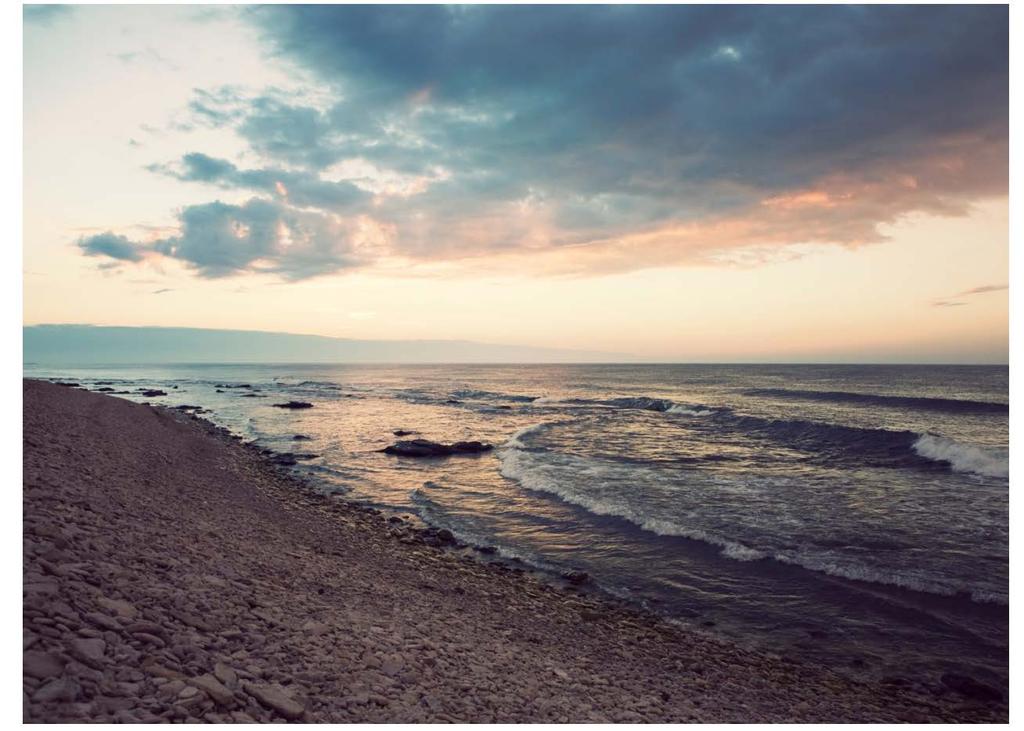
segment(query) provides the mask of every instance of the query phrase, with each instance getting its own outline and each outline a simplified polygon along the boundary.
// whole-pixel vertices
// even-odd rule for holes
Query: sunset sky
[[[720,361],[1006,362],[1008,355],[1008,12],[1006,6],[487,6],[27,7],[24,29],[24,323],[180,326],[282,331],[358,338],[449,339],[621,352],[655,360]]]

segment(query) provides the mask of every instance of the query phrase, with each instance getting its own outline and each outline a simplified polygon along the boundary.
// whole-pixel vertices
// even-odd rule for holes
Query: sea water
[[[112,388],[133,401],[204,407],[206,417],[269,450],[311,454],[294,467],[322,489],[447,528],[466,543],[495,548],[494,556],[526,563],[544,572],[586,571],[596,587],[707,632],[856,675],[894,676],[928,686],[946,672],[965,673],[1005,688],[1008,662],[1008,371],[1007,367],[762,365],[292,365],[26,366],[26,375],[74,380],[89,388]],[[390,456],[380,451],[402,437],[440,441],[479,440],[496,445],[488,454],[423,460]],[[287,400],[309,401],[315,407],[295,412],[272,406]],[[143,398],[144,388],[164,389],[168,396]]]

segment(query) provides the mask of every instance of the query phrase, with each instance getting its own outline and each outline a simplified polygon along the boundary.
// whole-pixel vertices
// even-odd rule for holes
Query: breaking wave
[[[1009,473],[1009,460],[1006,454],[995,454],[975,446],[962,444],[954,440],[926,433],[920,436],[913,444],[913,450],[918,454],[932,460],[948,463],[954,471],[972,473],[990,477],[1007,478]]]

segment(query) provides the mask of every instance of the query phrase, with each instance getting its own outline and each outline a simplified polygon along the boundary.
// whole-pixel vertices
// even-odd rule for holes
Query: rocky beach
[[[859,681],[824,667],[738,645],[589,592],[585,576],[549,577],[458,547],[450,534],[317,492],[252,447],[187,410],[137,404],[112,396],[34,380],[24,381],[23,719],[27,722],[780,722],[1006,722],[1009,712],[999,692],[968,677],[949,677],[931,690],[906,677]]]

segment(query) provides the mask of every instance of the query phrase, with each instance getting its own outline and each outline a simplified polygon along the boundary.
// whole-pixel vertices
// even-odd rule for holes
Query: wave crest
[[[1007,456],[991,453],[979,447],[963,444],[950,439],[927,433],[920,436],[913,444],[913,450],[918,454],[929,459],[948,463],[953,470],[959,472],[968,472],[990,477],[1007,478],[1009,471],[1009,461]]]

